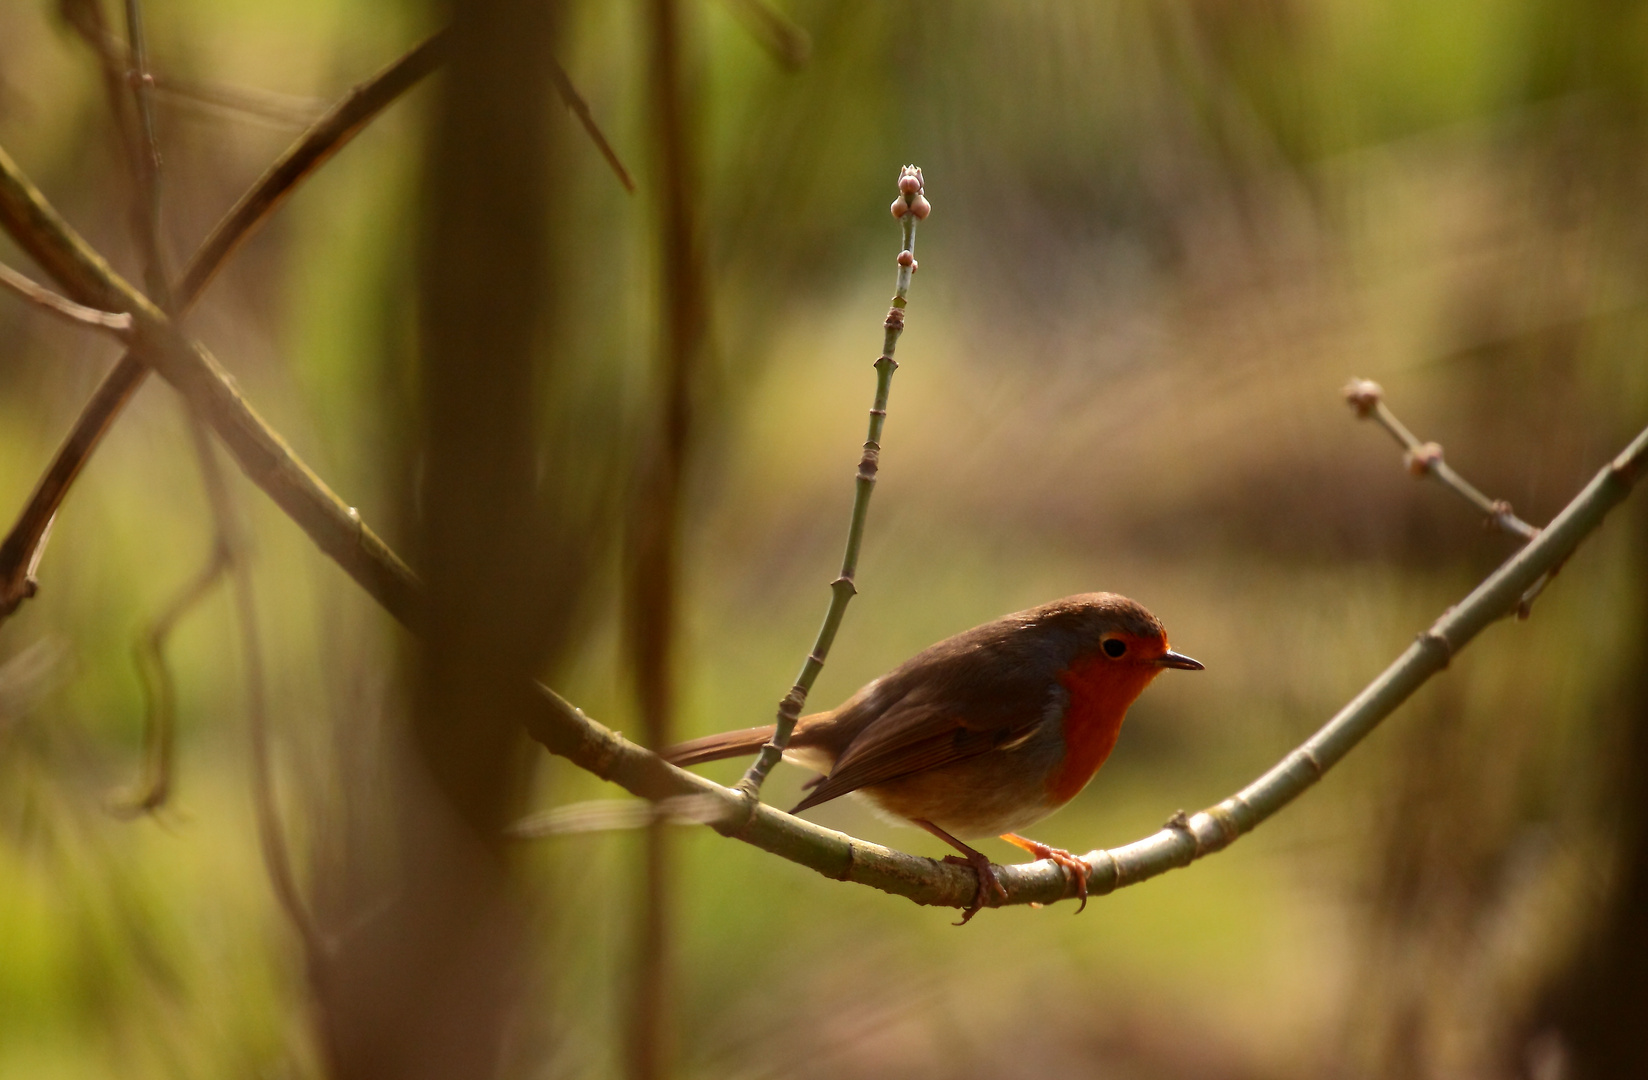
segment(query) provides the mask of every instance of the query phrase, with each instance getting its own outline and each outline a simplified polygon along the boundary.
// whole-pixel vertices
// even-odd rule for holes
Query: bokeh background
[[[764,723],[809,647],[836,572],[900,233],[886,211],[901,163],[922,165],[930,201],[854,604],[812,701],[826,707],[928,643],[1000,614],[1080,590],[1122,591],[1151,607],[1206,673],[1164,678],[1137,704],[1110,765],[1036,837],[1077,851],[1128,841],[1240,787],[1317,726],[1515,547],[1442,488],[1408,478],[1392,441],[1345,410],[1337,392],[1351,375],[1380,380],[1395,411],[1482,489],[1543,523],[1648,420],[1648,13],[1612,0],[942,4],[687,0],[677,50],[702,316],[680,497],[677,734]],[[701,829],[673,829],[663,1074],[685,1077],[1558,1077],[1641,1075],[1648,894],[1648,511],[1628,503],[1563,571],[1526,622],[1494,626],[1318,787],[1229,852],[1087,906],[988,911],[960,930],[948,913],[832,881]],[[153,816],[114,813],[140,773],[145,703],[131,644],[207,557],[214,530],[177,396],[156,382],[129,407],[69,497],[40,568],[41,593],[0,627],[0,1077],[308,1077],[326,1072],[312,974],[270,888],[253,815],[240,631],[223,588],[182,621],[166,649],[179,700],[173,797]],[[583,591],[547,679],[597,720],[639,731],[622,598],[661,379],[660,202],[668,184],[650,111],[650,10],[639,4],[573,4],[554,49],[639,187],[632,196],[558,107],[550,172],[557,269],[542,301],[544,350],[561,358],[543,406],[544,473],[586,476]],[[254,403],[364,519],[409,550],[418,510],[416,271],[432,84],[413,91],[315,177],[236,258],[189,320]],[[405,634],[237,472],[232,493],[250,532],[282,823],[308,904],[340,934],[373,912],[360,898],[405,704]],[[156,0],[146,7],[164,161],[164,242],[175,263],[324,105],[440,24],[415,4]],[[643,833],[618,830],[521,841],[508,855],[527,913],[525,980],[508,1022],[505,1076],[588,1077],[633,1071]],[[139,281],[124,165],[93,60],[52,2],[0,6],[0,141],[117,269]],[[115,353],[114,346],[0,297],[0,513],[13,514]],[[936,858],[941,845],[843,800],[810,815],[828,826]],[[622,795],[540,753],[530,808]],[[783,806],[806,777],[784,768],[767,790]],[[0,260],[38,274],[6,240]]]

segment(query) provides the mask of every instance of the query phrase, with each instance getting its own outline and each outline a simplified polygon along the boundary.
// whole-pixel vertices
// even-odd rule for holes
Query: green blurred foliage
[[[764,722],[809,646],[838,557],[898,234],[886,212],[898,164],[922,164],[931,200],[854,605],[813,701],[826,707],[928,643],[994,616],[1074,591],[1111,588],[1150,605],[1206,675],[1164,679],[1137,704],[1112,763],[1038,838],[1079,850],[1127,841],[1244,783],[1319,724],[1512,547],[1438,487],[1411,483],[1381,433],[1353,423],[1335,393],[1351,374],[1379,379],[1399,414],[1482,488],[1542,522],[1648,417],[1642,170],[1648,20],[1624,4],[1501,3],[784,3],[814,45],[802,71],[783,71],[722,3],[686,11],[714,318],[713,364],[700,386],[684,567],[683,734]],[[1527,623],[1496,627],[1303,801],[1224,855],[1088,906],[988,912],[958,931],[947,914],[834,882],[700,830],[681,833],[677,1053],[681,1076],[1092,1075],[1131,1077],[1515,1075],[1528,1066],[1526,1023],[1607,890],[1625,676],[1643,653],[1643,527],[1614,521],[1564,571]],[[62,511],[41,570],[42,592],[0,629],[0,1077],[311,1075],[319,1073],[301,959],[268,889],[251,812],[243,702],[230,606],[216,593],[170,641],[182,732],[175,800],[151,821],[108,812],[136,775],[143,710],[130,642],[206,557],[212,529],[174,394],[154,384],[124,414]],[[400,544],[418,467],[407,451],[416,320],[409,302],[424,88],[372,125],[241,252],[190,320],[259,409],[363,516]],[[382,731],[401,711],[392,679],[400,632],[256,490],[236,479],[237,501],[253,532],[284,818],[317,912],[334,916],[347,880],[369,876]],[[655,303],[648,188],[626,196],[592,149],[572,135],[557,177],[565,247],[557,290],[543,302],[547,346],[577,358],[546,398],[545,456],[596,462],[591,485],[620,487],[649,398]],[[601,1076],[619,1072],[639,839],[618,833],[537,841],[519,854],[540,927],[540,978],[513,1057],[520,1076]],[[136,280],[125,185],[92,63],[46,2],[0,8],[0,140],[84,234]],[[417,9],[316,0],[279,4],[151,4],[153,62],[163,75],[327,101],[427,32]],[[18,506],[112,355],[112,346],[49,321],[0,297],[0,509]],[[298,127],[162,95],[168,245],[179,260]],[[634,4],[578,7],[561,60],[632,172],[649,175],[640,17]],[[576,661],[550,679],[593,717],[634,730],[618,653],[616,556]],[[938,845],[846,801],[813,814],[823,824],[936,857]],[[542,762],[545,805],[616,794],[563,762]],[[783,769],[767,790],[781,804],[803,778]],[[2,239],[0,261],[33,269]]]

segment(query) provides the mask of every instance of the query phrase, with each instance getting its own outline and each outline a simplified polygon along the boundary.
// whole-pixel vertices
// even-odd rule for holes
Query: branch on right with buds
[[[1383,388],[1376,382],[1356,377],[1342,389],[1343,396],[1359,419],[1375,419],[1404,449],[1403,464],[1416,479],[1432,478],[1459,496],[1485,515],[1485,524],[1525,541],[1532,541],[1541,530],[1516,516],[1509,501],[1489,498],[1446,463],[1441,445],[1434,442],[1421,442],[1385,403]],[[1532,603],[1561,568],[1559,562],[1537,579],[1519,599],[1516,614],[1519,619],[1528,619]]]

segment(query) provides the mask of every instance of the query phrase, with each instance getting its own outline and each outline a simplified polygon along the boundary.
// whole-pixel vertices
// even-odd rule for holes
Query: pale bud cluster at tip
[[[1383,396],[1383,389],[1377,382],[1364,379],[1354,379],[1343,388],[1343,396],[1360,418],[1365,418],[1370,415]]]
[[[901,171],[899,179],[900,196],[894,200],[891,206],[891,212],[895,219],[901,219],[907,213],[912,213],[917,220],[923,220],[931,213],[931,204],[923,197],[924,182],[920,168],[913,165],[906,165]]]

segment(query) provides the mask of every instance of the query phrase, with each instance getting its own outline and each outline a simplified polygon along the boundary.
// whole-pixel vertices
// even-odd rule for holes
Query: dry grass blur
[[[931,200],[854,605],[813,700],[827,706],[925,644],[1001,613],[1082,589],[1120,590],[1151,606],[1206,675],[1158,684],[1135,708],[1111,765],[1037,836],[1075,849],[1126,841],[1245,782],[1318,724],[1513,547],[1444,490],[1409,480],[1389,439],[1345,411],[1337,390],[1352,374],[1380,380],[1397,412],[1482,489],[1541,523],[1648,419],[1648,232],[1639,212],[1648,118],[1648,21],[1605,0],[1452,3],[836,4],[780,4],[813,39],[806,66],[790,73],[749,37],[734,5],[685,3],[689,71],[702,92],[703,224],[713,319],[683,526],[682,733],[765,722],[812,638],[837,562],[898,235],[885,210],[898,164],[920,163]],[[674,1061],[685,1076],[1530,1077],[1631,1074],[1572,1019],[1620,923],[1647,787],[1623,769],[1648,722],[1648,515],[1631,506],[1587,544],[1523,623],[1496,626],[1306,798],[1224,855],[1088,906],[985,912],[963,931],[944,913],[827,880],[700,829],[679,835]],[[105,807],[136,776],[142,708],[129,642],[206,556],[212,531],[175,394],[157,383],[141,392],[79,482],[57,521],[36,597],[0,628],[0,1077],[318,1075],[323,1069],[298,945],[271,897],[256,845],[232,607],[216,594],[172,639],[182,735],[175,799],[155,820],[119,821]],[[233,262],[190,320],[265,415],[399,549],[413,536],[418,347],[413,265],[430,88],[420,88],[325,168]],[[254,542],[283,816],[317,917],[343,926],[383,878],[391,732],[409,710],[396,674],[403,636],[254,489],[234,478]],[[432,29],[418,6],[150,4],[151,55],[163,76],[280,94],[286,115],[160,96],[167,240],[174,263],[298,130],[289,110],[333,97]],[[551,167],[562,259],[542,300],[544,351],[567,359],[544,392],[544,467],[588,463],[594,488],[635,471],[657,331],[651,194],[627,195],[568,120]],[[623,1070],[638,833],[541,840],[514,853],[528,899],[528,1003],[508,1033],[509,1075],[603,1077]],[[124,182],[92,63],[46,1],[0,8],[0,141],[79,228],[135,280]],[[0,513],[12,514],[107,364],[113,347],[0,297]],[[639,4],[575,6],[559,57],[632,172],[649,162]],[[622,664],[618,556],[608,550],[553,683],[596,718],[637,731]],[[816,821],[928,855],[939,845],[846,802],[818,808]],[[537,762],[541,804],[614,794],[560,761]],[[593,520],[611,512],[600,490],[574,495]],[[782,804],[802,778],[781,769],[768,797]],[[0,263],[33,269],[1,238]]]

